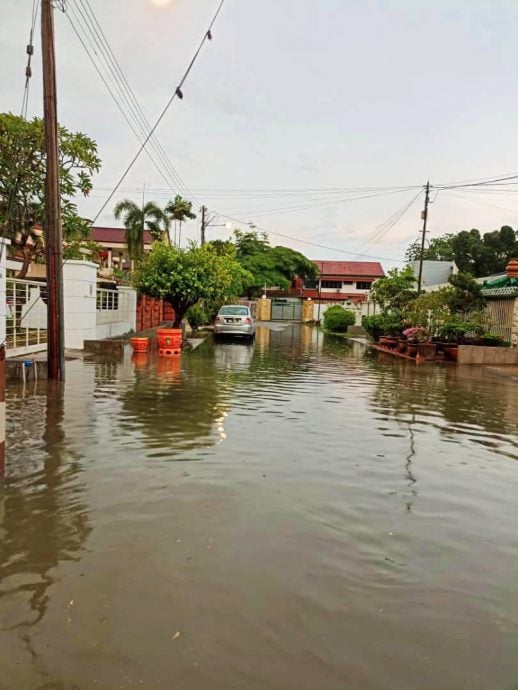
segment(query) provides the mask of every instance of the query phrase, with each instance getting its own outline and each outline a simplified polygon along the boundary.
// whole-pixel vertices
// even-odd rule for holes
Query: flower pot
[[[386,344],[387,338],[384,336],[380,336],[378,342],[381,346],[387,346],[387,342]]]
[[[407,340],[403,338],[400,338],[398,341],[398,351],[401,353],[405,353],[407,349]]]
[[[129,339],[134,353],[143,353],[147,352],[149,340],[147,337],[137,337]]]
[[[157,336],[160,355],[177,355],[181,353],[183,334],[182,329],[166,328],[161,328],[157,330]]]
[[[435,360],[437,347],[435,343],[425,342],[417,344],[417,355],[418,357],[427,361],[431,361]]]
[[[386,347],[388,347],[392,349],[396,348],[398,344],[398,338],[389,336],[385,336],[385,343]]]
[[[456,362],[458,357],[458,346],[456,345],[445,345],[443,348],[444,353],[447,360]]]
[[[413,343],[407,342],[407,354],[414,357],[417,355],[418,348],[418,344],[417,343]]]

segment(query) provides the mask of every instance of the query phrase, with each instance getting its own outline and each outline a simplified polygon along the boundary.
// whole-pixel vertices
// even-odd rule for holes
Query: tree
[[[217,254],[208,244],[201,247],[191,244],[188,249],[173,247],[160,243],[156,243],[149,254],[143,260],[135,277],[136,287],[145,294],[162,299],[171,304],[175,311],[175,327],[179,327],[188,309],[202,300],[212,301],[217,300],[225,301],[241,294],[243,284],[252,279],[233,256]]]
[[[14,245],[26,249],[29,256],[40,249],[30,249],[38,245],[33,232],[34,225],[44,224],[45,158],[43,122],[39,117],[29,121],[10,113],[1,113],[0,118],[0,233],[12,240]],[[74,198],[78,194],[88,195],[92,188],[92,175],[100,169],[101,161],[97,154],[96,142],[80,132],[72,132],[61,125],[58,130],[59,146],[59,168],[62,222],[64,239],[69,242],[89,237],[90,221],[79,216]]]
[[[175,222],[175,245],[176,243],[176,222],[179,222],[178,245],[181,245],[181,233],[182,223],[187,219],[195,219],[197,215],[192,212],[192,203],[179,195],[176,195],[174,200],[169,201],[164,210],[167,215]]]
[[[416,297],[416,288],[415,290],[416,279],[411,267],[408,266],[400,270],[396,268],[390,269],[385,277],[378,279],[373,283],[372,290],[373,300],[380,305],[384,311],[396,310],[401,311]]]
[[[151,201],[147,203],[142,207],[127,198],[118,203],[114,209],[114,216],[118,221],[121,217],[127,233],[125,238],[129,256],[133,260],[137,262],[141,260],[144,252],[144,239],[145,229],[149,230],[154,240],[159,240],[163,238],[167,230],[164,231],[161,224],[168,228],[168,222],[164,213],[156,203]]]
[[[507,264],[511,258],[518,255],[518,233],[510,226],[505,225],[499,229],[482,235],[478,229],[473,229],[455,234],[448,234],[432,239],[425,249],[423,256],[425,260],[442,260],[455,261],[460,273],[468,273],[476,277],[480,277],[497,273],[504,272]],[[420,255],[420,242],[414,242],[407,250],[405,254],[407,261],[418,260]]]
[[[292,249],[280,246],[271,247],[265,234],[260,235],[256,232],[252,231],[244,233],[235,229],[234,234],[237,258],[240,263],[252,276],[247,288],[248,297],[260,295],[264,289],[265,285],[278,287],[283,290],[288,290],[296,276],[306,280],[315,280],[319,272],[316,265],[302,254]]]
[[[471,275],[464,273],[460,273],[450,276],[449,282],[452,287],[447,294],[446,303],[451,313],[467,314],[484,309],[486,301],[482,294],[482,287]]]

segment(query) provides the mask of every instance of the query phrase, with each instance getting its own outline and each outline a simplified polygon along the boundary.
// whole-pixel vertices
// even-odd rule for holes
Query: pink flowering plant
[[[417,342],[424,342],[428,340],[428,330],[421,326],[414,326],[404,330],[403,335],[407,340]]]

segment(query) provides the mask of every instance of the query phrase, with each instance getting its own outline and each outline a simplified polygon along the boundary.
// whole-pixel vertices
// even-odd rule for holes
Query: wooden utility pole
[[[44,223],[46,250],[47,289],[48,293],[47,312],[47,341],[48,379],[65,380],[64,335],[63,273],[62,231],[61,224],[60,203],[56,82],[53,10],[51,0],[41,0],[41,28],[44,106],[44,124],[46,163],[45,204],[45,219]]]
[[[429,182],[428,180],[426,185],[425,200],[425,204],[424,209],[422,212],[422,217],[423,223],[421,244],[419,264],[418,281],[418,294],[420,294],[422,286],[423,262],[426,237],[427,221],[428,216],[429,194]]]
[[[206,221],[206,207],[203,205],[201,208],[202,217],[201,222],[201,245],[203,246],[205,243]]]

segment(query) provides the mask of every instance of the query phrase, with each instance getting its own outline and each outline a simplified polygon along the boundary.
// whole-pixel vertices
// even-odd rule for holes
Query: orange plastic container
[[[165,328],[157,329],[157,335],[159,351],[159,355],[177,355],[181,354],[183,332],[182,334],[182,329]]]
[[[129,339],[134,353],[143,353],[147,352],[149,341],[148,337],[137,337]]]

